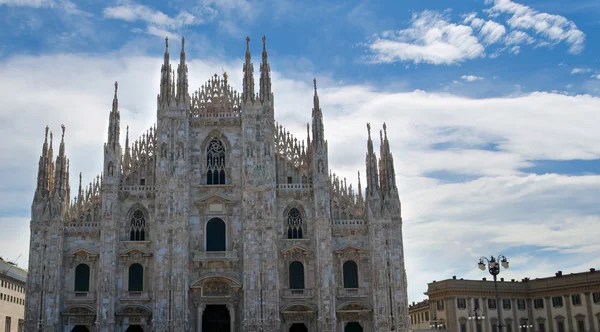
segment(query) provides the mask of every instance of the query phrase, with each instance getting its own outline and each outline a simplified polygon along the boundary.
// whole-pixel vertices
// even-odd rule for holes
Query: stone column
[[[197,327],[197,330],[198,332],[202,332],[202,320],[203,312],[205,309],[206,304],[200,304],[198,307]]]
[[[554,320],[552,316],[552,312],[551,308],[552,304],[551,297],[547,296],[545,298],[547,313],[547,320],[546,322],[548,329],[549,332],[554,332],[554,326],[553,324]]]
[[[228,304],[227,307],[230,317],[230,332],[235,332],[235,314],[234,305],[232,304]]]
[[[491,319],[488,315],[488,299],[485,297],[484,297],[480,299],[482,302],[480,304],[483,309],[483,315],[486,317],[484,321],[482,321],[482,325],[483,329],[484,332],[488,332],[489,330],[489,324],[486,322],[491,320]]]
[[[567,329],[568,332],[574,332],[573,325],[573,320],[571,306],[571,296],[572,295],[568,294],[563,296],[566,308],[567,324],[568,324]]]
[[[584,293],[585,299],[585,303],[587,311],[587,314],[589,326],[589,332],[596,332],[595,327],[594,329],[595,324],[594,323],[594,317],[592,309],[592,303],[591,299],[590,292],[586,292]]]

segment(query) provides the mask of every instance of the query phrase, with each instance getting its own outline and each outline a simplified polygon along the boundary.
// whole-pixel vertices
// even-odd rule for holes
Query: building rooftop
[[[520,293],[551,292],[555,291],[558,292],[567,287],[580,286],[586,288],[600,286],[600,272],[592,268],[586,272],[565,274],[561,271],[556,272],[554,276],[532,279],[526,277],[518,281],[514,279],[504,281],[504,278],[498,278],[498,291],[503,292]],[[434,281],[428,284],[428,290],[425,294],[429,296],[436,295],[442,295],[445,293],[460,292],[464,290],[484,292],[494,292],[494,284],[492,278],[483,278],[480,280],[467,280],[453,276],[452,279],[448,279],[440,281]]]
[[[0,257],[0,275],[9,277],[18,281],[25,283],[27,279],[27,270],[23,269],[19,267],[14,263],[7,261]]]

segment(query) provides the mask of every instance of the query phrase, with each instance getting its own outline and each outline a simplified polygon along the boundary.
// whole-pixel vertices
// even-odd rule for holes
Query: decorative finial
[[[246,38],[246,44],[248,50],[249,48],[250,37],[248,35]]]
[[[182,37],[182,53],[184,51],[185,39],[186,38]]]
[[[367,123],[368,135],[370,139],[371,136],[371,128],[370,123]]]
[[[317,82],[315,77],[313,80],[313,82],[315,93],[316,94],[317,92]]]
[[[115,88],[115,98],[117,96],[118,84],[118,83],[116,80],[114,84]]]
[[[267,36],[263,35],[262,40],[263,44],[263,48],[266,48],[266,37]]]
[[[45,142],[47,139],[49,130],[49,126],[47,125],[45,129]]]
[[[223,75],[224,80],[227,80],[228,76],[226,72],[224,72]]]
[[[387,141],[387,127],[385,121],[383,124],[384,136]]]
[[[165,37],[166,51],[168,51],[168,37],[169,36]]]
[[[64,124],[61,125],[62,131],[62,140],[64,140],[65,128]]]

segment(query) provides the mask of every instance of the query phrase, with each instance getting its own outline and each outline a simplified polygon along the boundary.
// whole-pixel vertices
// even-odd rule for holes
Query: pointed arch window
[[[225,149],[223,143],[218,140],[214,139],[208,144],[207,151],[207,162],[206,166],[207,170],[207,185],[219,185],[226,184],[225,177]]]
[[[298,261],[293,261],[289,266],[289,279],[290,289],[305,289],[304,271],[304,267],[302,263]]]
[[[146,220],[145,215],[142,211],[138,209],[139,210],[135,210],[131,216],[130,223],[130,241],[144,241],[147,235],[146,226]]]
[[[287,217],[287,223],[286,221],[288,239],[302,239],[304,234],[303,225],[303,218],[301,212],[297,208],[293,208],[288,211]]]
[[[344,288],[358,288],[358,269],[357,265],[354,261],[351,260],[347,261],[343,264],[343,283]]]
[[[88,292],[89,290],[90,276],[90,269],[88,265],[86,264],[80,264],[76,267],[75,272],[75,286],[74,288],[75,292]]]

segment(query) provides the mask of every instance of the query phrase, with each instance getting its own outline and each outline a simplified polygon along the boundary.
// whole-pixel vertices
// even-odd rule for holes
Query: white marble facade
[[[120,146],[120,117],[116,85],[104,154],[104,172],[87,187],[80,183],[74,200],[70,200],[69,163],[65,153],[65,127],[55,161],[52,146],[52,133],[47,133],[39,163],[38,182],[32,206],[30,256],[25,320],[27,331],[382,331],[407,331],[408,319],[400,205],[388,139],[383,125],[379,160],[374,153],[369,124],[366,159],[366,189],[363,193],[360,182],[356,191],[329,171],[327,143],[315,80],[313,118],[305,140],[296,139],[275,122],[274,101],[264,36],[258,93],[254,93],[254,70],[247,38],[242,94],[229,87],[227,75],[213,77],[190,95],[183,39],[177,69],[171,68],[168,41],[161,70],[156,126],[130,145],[127,131],[125,147]]]

